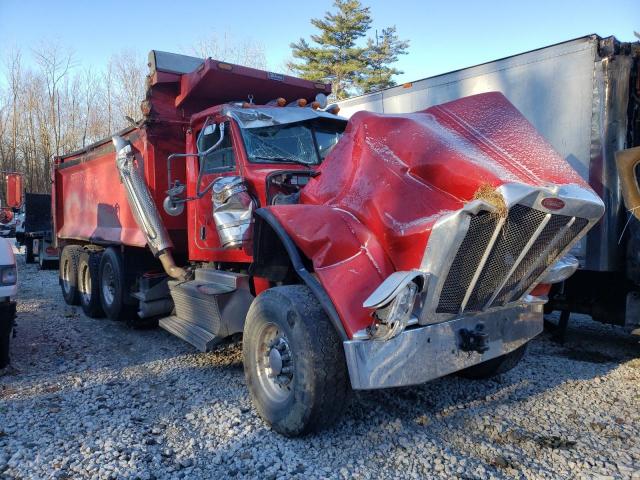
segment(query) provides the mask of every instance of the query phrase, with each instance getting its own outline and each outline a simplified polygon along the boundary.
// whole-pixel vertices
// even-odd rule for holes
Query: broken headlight
[[[407,326],[412,313],[418,291],[418,286],[415,282],[410,281],[400,290],[390,303],[381,308],[378,308],[374,313],[375,322],[370,328],[370,334],[373,339],[380,340],[388,340],[400,334]]]

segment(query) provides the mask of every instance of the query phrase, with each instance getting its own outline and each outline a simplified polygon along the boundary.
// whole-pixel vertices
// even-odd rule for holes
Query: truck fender
[[[299,278],[307,285],[318,301],[336,330],[342,341],[347,341],[349,339],[334,304],[325,289],[320,283],[307,269],[304,264],[298,248],[294,242],[276,217],[268,210],[262,208],[255,211],[256,219],[256,223],[254,227],[254,258],[256,262],[261,262],[261,255],[259,251],[261,239],[264,239],[268,229],[270,228],[280,241],[285,250],[292,267]]]

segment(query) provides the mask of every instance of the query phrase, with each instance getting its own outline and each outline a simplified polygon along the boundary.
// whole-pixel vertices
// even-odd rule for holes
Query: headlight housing
[[[394,337],[400,333],[406,328],[412,313],[418,291],[418,286],[415,282],[410,281],[400,290],[390,303],[383,307],[376,310],[374,314],[376,321],[370,328],[370,335],[377,340],[388,340]]]
[[[17,280],[17,271],[14,265],[8,266],[0,266],[0,285],[5,286],[12,285],[16,284]]]

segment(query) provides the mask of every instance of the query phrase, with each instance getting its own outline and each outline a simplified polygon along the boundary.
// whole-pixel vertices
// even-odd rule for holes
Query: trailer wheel
[[[99,318],[104,316],[104,312],[101,305],[100,294],[99,269],[101,257],[101,252],[97,251],[89,251],[85,250],[80,254],[78,266],[78,284],[80,304],[85,315],[91,318]]]
[[[122,257],[119,252],[112,248],[107,248],[101,256],[99,268],[99,296],[102,309],[108,318],[112,320],[125,320],[131,316],[132,310],[130,306],[125,304],[126,288],[126,282]]]
[[[350,385],[342,343],[323,310],[309,289],[302,285],[274,287],[260,294],[253,302],[247,315],[243,337],[243,360],[246,381],[252,401],[261,417],[277,432],[292,437],[318,430],[331,424],[340,416],[350,394]]]
[[[485,379],[504,373],[514,368],[520,361],[526,352],[528,343],[525,343],[524,345],[509,353],[467,368],[458,372],[460,376],[471,379]]]
[[[79,294],[77,286],[78,272],[78,265],[79,257],[82,252],[82,247],[78,245],[69,245],[64,247],[61,254],[59,269],[59,282],[65,302],[69,305],[79,305]]]
[[[29,264],[34,263],[33,238],[26,238],[25,241],[25,263]]]

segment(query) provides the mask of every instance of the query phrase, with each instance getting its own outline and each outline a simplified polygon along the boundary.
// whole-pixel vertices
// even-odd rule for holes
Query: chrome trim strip
[[[499,286],[488,301],[483,308],[485,309],[491,306],[500,292],[504,287],[509,279],[530,250],[534,243],[540,235],[552,216],[551,214],[546,214],[544,218],[522,250],[520,254],[508,272]]]
[[[559,242],[565,234],[575,222],[576,218],[574,215],[565,226],[561,228],[554,238],[545,249],[540,256],[539,260],[536,262],[526,271],[521,280],[505,299],[505,304],[510,303],[514,293],[520,291],[523,285],[528,281],[530,276],[533,272],[544,260],[547,256],[550,250],[552,250]]]
[[[498,311],[459,317],[452,320],[435,324],[407,329],[397,336],[385,342],[376,342],[368,340],[350,340],[343,343],[351,384],[353,389],[375,389],[420,384],[446,375],[508,353],[518,348],[542,332],[543,326],[543,305],[541,304],[503,308]],[[489,350],[484,353],[462,351],[459,347],[459,329],[474,329],[481,321],[484,325],[484,330],[489,336]]]
[[[460,313],[463,313],[471,295],[481,274],[483,268],[495,244],[503,226],[506,221],[507,217],[506,215],[499,220],[490,240],[481,258],[477,268],[471,280],[460,307]]]

